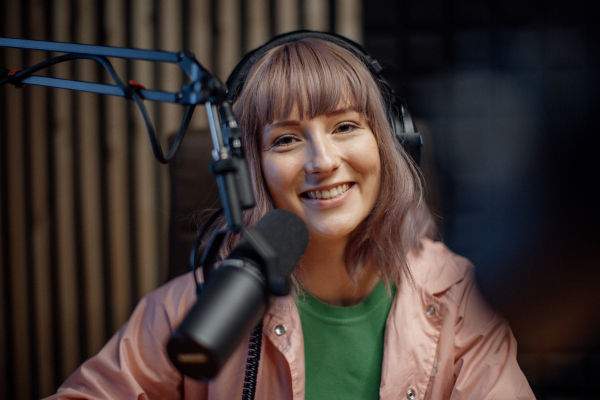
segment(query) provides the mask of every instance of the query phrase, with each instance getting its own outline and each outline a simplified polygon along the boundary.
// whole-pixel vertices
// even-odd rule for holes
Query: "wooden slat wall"
[[[0,88],[0,322],[0,399],[37,399],[50,395],[81,362],[95,354],[126,319],[139,299],[165,281],[168,267],[169,186],[167,168],[154,160],[143,122],[132,103],[120,98],[29,86],[21,90],[6,86]],[[334,30],[361,42],[360,0],[153,0],[0,0],[0,36],[173,51],[186,50],[194,52],[201,64],[224,80],[244,52],[265,42],[270,36],[294,29]],[[132,79],[150,88],[176,91],[186,78],[175,66],[113,59],[112,63],[123,79]],[[107,81],[106,74],[90,60],[55,66],[42,74],[96,82]],[[184,110],[178,106],[147,103],[158,132],[162,132],[163,147],[166,152],[166,135],[178,129]],[[0,48],[0,66],[10,69],[27,67],[52,56],[41,52]],[[191,129],[204,129],[207,125],[204,109],[198,107]]]

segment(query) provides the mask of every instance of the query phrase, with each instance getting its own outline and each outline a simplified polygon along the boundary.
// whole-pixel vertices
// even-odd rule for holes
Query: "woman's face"
[[[262,170],[270,193],[276,207],[289,210],[300,216],[307,225],[313,239],[320,237],[332,239],[345,238],[365,219],[375,206],[380,191],[381,167],[376,139],[364,117],[353,109],[341,108],[331,113],[319,115],[312,119],[300,118],[296,107],[287,118],[276,120],[264,127],[260,140]]]

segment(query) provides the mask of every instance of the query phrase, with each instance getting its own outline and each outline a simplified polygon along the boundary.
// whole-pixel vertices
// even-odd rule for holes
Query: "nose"
[[[336,170],[340,166],[341,160],[337,147],[327,139],[327,137],[312,138],[313,139],[308,147],[305,164],[305,172],[312,174],[328,174]]]

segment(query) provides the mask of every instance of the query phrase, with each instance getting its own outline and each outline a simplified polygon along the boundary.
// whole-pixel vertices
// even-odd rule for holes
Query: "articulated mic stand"
[[[287,295],[290,291],[288,277],[277,272],[277,256],[272,248],[255,229],[243,227],[242,210],[253,207],[255,203],[249,173],[242,146],[241,135],[227,99],[227,90],[224,84],[199,64],[191,53],[157,51],[6,38],[0,38],[0,47],[5,47],[66,53],[22,70],[0,68],[0,86],[8,83],[20,88],[28,84],[125,97],[134,101],[144,118],[155,157],[160,162],[166,164],[173,158],[181,143],[197,104],[205,105],[213,144],[211,170],[217,179],[221,201],[229,228],[215,234],[206,249],[200,263],[192,257],[192,269],[203,267],[206,283],[210,277],[220,247],[227,232],[241,232],[257,256],[257,263],[265,281],[264,292],[276,295]],[[190,80],[175,93],[148,89],[132,81],[126,84],[120,79],[107,57],[158,62],[175,63],[183,70]],[[175,141],[167,155],[163,154],[159,141],[143,100],[180,104],[188,107]],[[90,59],[102,64],[115,84],[93,83],[33,75],[38,71],[56,64],[77,59]]]

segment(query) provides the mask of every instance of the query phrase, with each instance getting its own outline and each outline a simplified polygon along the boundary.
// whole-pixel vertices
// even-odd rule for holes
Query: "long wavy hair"
[[[242,90],[234,106],[234,113],[243,133],[243,141],[251,174],[256,206],[244,212],[244,221],[247,226],[253,226],[274,206],[261,169],[260,139],[263,127],[274,120],[287,118],[294,107],[298,107],[300,118],[310,118],[336,110],[340,105],[352,107],[365,117],[377,140],[382,171],[379,197],[372,211],[353,232],[345,254],[345,264],[349,274],[353,279],[368,264],[378,270],[385,285],[390,281],[398,285],[403,277],[413,280],[406,260],[409,251],[419,251],[421,238],[431,235],[433,231],[432,219],[424,200],[424,186],[419,170],[392,134],[392,129],[386,113],[386,105],[377,82],[362,61],[349,51],[333,43],[312,37],[274,47],[253,65]],[[221,256],[226,257],[240,238],[232,233],[221,248]],[[218,229],[226,226],[222,221]]]

